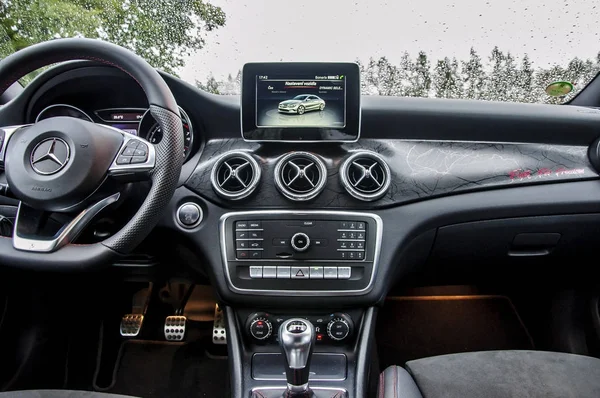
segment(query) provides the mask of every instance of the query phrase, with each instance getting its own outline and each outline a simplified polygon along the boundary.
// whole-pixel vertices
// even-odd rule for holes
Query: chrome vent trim
[[[342,184],[349,194],[355,198],[364,201],[372,201],[382,198],[387,192],[391,182],[391,172],[385,160],[379,155],[373,152],[361,151],[352,155],[342,164],[340,172],[341,180]]]
[[[277,188],[286,198],[296,201],[306,201],[316,198],[324,188],[327,180],[327,169],[323,161],[313,154],[306,152],[291,152],[283,157],[277,164],[275,168],[275,183]]]
[[[211,174],[211,181],[214,191],[221,197],[228,200],[240,200],[249,196],[256,188],[261,177],[261,169],[258,163],[252,156],[247,153],[239,151],[230,151],[220,157],[213,166]]]

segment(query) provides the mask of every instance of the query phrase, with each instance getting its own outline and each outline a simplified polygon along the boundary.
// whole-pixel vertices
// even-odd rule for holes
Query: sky
[[[574,57],[595,58],[600,50],[600,1],[594,0],[396,0],[385,1],[367,0],[302,0],[292,1],[270,0],[208,0],[212,4],[220,6],[226,14],[227,21],[225,26],[207,34],[207,46],[187,59],[179,74],[183,79],[193,83],[197,79],[204,82],[210,73],[219,79],[235,73],[247,62],[276,61],[354,61],[385,56],[396,64],[405,50],[414,56],[422,50],[435,59],[447,56],[467,59],[471,46],[486,58],[496,44],[502,51],[509,51],[519,58],[527,52],[537,68],[553,64],[565,64]]]

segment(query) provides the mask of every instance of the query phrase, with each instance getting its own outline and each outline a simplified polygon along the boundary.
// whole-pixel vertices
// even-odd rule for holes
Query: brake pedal
[[[120,332],[121,336],[126,337],[133,337],[138,336],[142,327],[143,321],[145,316],[141,314],[127,314],[122,317],[120,328]]]
[[[225,321],[223,312],[217,303],[215,306],[214,320],[213,327],[213,343],[221,345],[227,344],[227,338],[225,326]]]
[[[179,316],[167,316],[165,320],[164,331],[165,339],[168,341],[181,341],[184,339],[186,328],[186,322],[187,318],[184,316]]]

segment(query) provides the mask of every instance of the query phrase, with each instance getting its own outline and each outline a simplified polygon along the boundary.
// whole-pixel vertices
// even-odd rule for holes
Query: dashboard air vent
[[[256,160],[250,155],[244,152],[233,151],[226,153],[217,160],[213,167],[211,175],[211,181],[214,191],[220,196],[229,200],[239,200],[247,197],[254,191],[260,179],[261,174],[261,170]]]
[[[327,177],[327,170],[325,164],[316,156],[310,153],[304,152],[292,152],[283,157],[276,166],[275,171],[275,182],[277,187],[283,195],[289,199],[297,201],[305,201],[313,199],[322,191],[325,186]]]
[[[370,152],[358,152],[348,158],[343,164],[340,173],[342,184],[350,195],[360,200],[367,201],[374,201],[384,196],[389,188],[391,179],[391,173],[387,164],[380,155]]]

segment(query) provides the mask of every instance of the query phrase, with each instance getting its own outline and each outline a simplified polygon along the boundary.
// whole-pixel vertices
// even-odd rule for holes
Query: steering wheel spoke
[[[136,180],[147,179],[155,167],[156,159],[156,151],[153,145],[144,139],[128,133],[120,131],[125,137],[116,157],[112,163],[108,172],[110,176],[118,178],[123,178],[129,181]]]
[[[4,169],[4,162],[6,150],[7,146],[8,148],[8,143],[12,137],[22,129],[23,129],[31,125],[29,124],[25,124],[23,125],[16,125],[12,126],[0,127],[0,169]]]
[[[98,213],[108,206],[116,202],[120,198],[120,193],[115,193],[97,202],[83,210],[70,221],[65,224],[52,237],[42,237],[38,235],[39,225],[47,219],[49,213],[33,209],[22,202],[19,205],[14,225],[13,240],[13,247],[18,250],[25,251],[46,253],[53,252],[70,243],[78,236]]]

